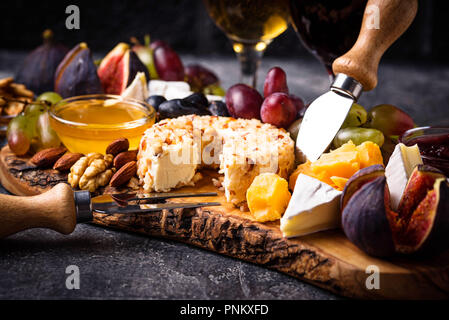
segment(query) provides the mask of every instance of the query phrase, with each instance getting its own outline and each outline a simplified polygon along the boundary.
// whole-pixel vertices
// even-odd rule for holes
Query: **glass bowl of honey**
[[[51,107],[50,112],[50,123],[62,142],[67,148],[71,152],[87,154],[93,152],[105,153],[107,146],[113,141],[120,138],[128,138],[130,145],[130,150],[137,149],[142,135],[146,129],[153,125],[156,117],[156,113],[153,107],[143,101],[112,95],[99,94],[101,95],[88,95],[68,98]]]

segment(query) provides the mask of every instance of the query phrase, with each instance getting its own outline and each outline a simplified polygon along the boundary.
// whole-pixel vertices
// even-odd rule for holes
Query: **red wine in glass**
[[[365,8],[368,0],[290,0],[291,20],[293,26],[295,30],[305,47],[323,63],[332,79],[333,78],[332,65],[334,60],[345,53],[350,50],[355,43],[359,34]]]

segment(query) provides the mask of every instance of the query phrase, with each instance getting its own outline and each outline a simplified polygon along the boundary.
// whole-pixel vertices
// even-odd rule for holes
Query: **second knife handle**
[[[345,54],[334,61],[333,66],[333,70],[334,74],[343,73],[355,79],[362,84],[364,91],[369,91],[373,89],[377,86],[377,73],[380,60],[384,53],[408,28],[416,16],[418,4],[416,0],[369,0],[366,7],[364,16],[358,39],[353,47]]]
[[[0,239],[24,230],[34,228],[49,228],[64,234],[68,234],[72,233],[76,225],[76,213],[73,190],[69,185],[62,183],[52,188],[51,190],[41,195],[29,197],[22,197],[0,194]]]

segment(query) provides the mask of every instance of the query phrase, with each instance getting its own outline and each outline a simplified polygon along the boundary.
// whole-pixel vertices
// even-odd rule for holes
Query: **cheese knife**
[[[353,103],[359,99],[363,91],[369,91],[377,87],[377,71],[380,60],[385,51],[407,30],[416,15],[418,5],[416,0],[368,0],[359,36],[353,47],[345,54],[334,61],[333,66],[333,71],[336,76],[328,92],[317,98],[306,111],[297,136],[297,148],[309,161],[316,161],[328,147],[341,127]]]
[[[29,197],[22,197],[0,194],[0,239],[21,231],[33,228],[49,228],[64,234],[69,234],[73,232],[77,223],[84,223],[93,221],[95,212],[108,215],[119,214],[147,214],[157,211],[181,208],[193,208],[215,206],[219,206],[220,202],[206,202],[186,203],[164,202],[165,200],[175,198],[201,197],[218,196],[215,192],[205,193],[150,193],[146,194],[130,193],[111,195],[101,195],[93,198],[89,191],[73,191],[69,185],[62,183],[57,185],[47,192],[40,195]]]

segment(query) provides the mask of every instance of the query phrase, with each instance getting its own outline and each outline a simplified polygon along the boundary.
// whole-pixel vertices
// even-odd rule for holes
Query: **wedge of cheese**
[[[121,95],[124,98],[132,98],[138,100],[146,101],[146,100],[149,96],[149,94],[146,77],[144,73],[142,72],[138,72],[132,83],[129,85]]]
[[[418,146],[416,145],[409,147],[401,143],[397,144],[385,170],[385,174],[390,193],[390,203],[393,210],[397,209],[410,176],[416,166],[423,163]]]
[[[159,95],[164,96],[167,100],[176,99],[182,99],[192,94],[193,93],[190,88],[190,86],[187,82],[181,81],[172,81],[154,80],[150,80],[148,87],[149,95]]]
[[[338,228],[340,224],[341,217],[339,205],[342,192],[335,189],[329,185],[319,180],[304,174],[300,174],[297,179],[293,194],[285,213],[281,220],[280,228],[284,236],[289,237],[301,236],[315,232],[331,229]]]

